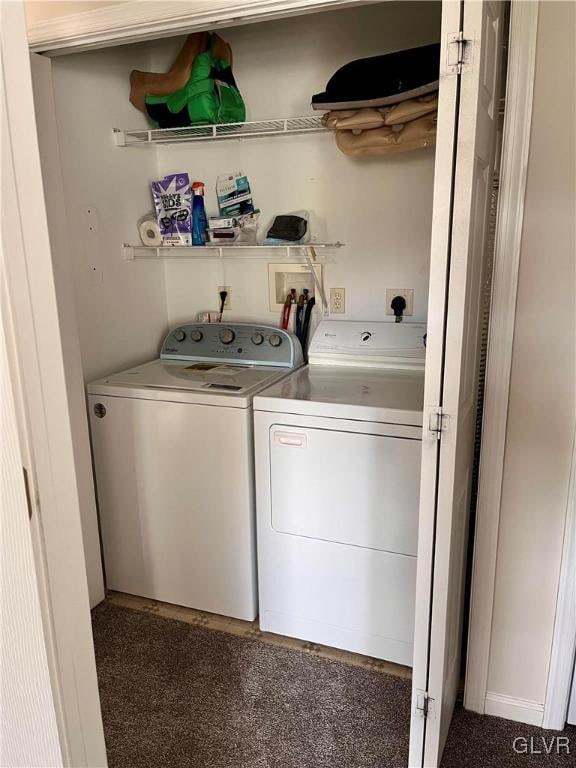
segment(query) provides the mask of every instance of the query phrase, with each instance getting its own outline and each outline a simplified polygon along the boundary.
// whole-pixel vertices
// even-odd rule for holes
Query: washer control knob
[[[252,335],[251,340],[254,345],[260,345],[264,342],[264,337],[261,332],[257,332]]]
[[[191,340],[195,342],[200,342],[203,338],[203,334],[201,330],[197,329],[193,329],[190,333],[189,335]]]
[[[235,334],[233,330],[228,328],[224,328],[220,333],[219,336],[220,341],[225,345],[229,344],[233,342],[235,337]]]
[[[186,333],[181,329],[177,329],[179,330],[174,331],[173,336],[177,342],[183,342],[186,337]]]
[[[281,345],[282,341],[282,337],[278,334],[272,334],[269,339],[269,342],[272,347],[278,347]]]

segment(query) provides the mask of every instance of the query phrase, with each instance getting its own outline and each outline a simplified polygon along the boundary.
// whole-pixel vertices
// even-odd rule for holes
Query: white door
[[[24,459],[18,433],[18,418],[13,385],[10,374],[14,372],[13,355],[9,355],[8,346],[13,347],[13,332],[6,294],[4,262],[7,252],[3,236],[0,241],[0,482],[0,666],[2,671],[0,675],[0,766],[63,766],[55,700],[52,689],[47,646],[44,630],[31,532],[32,500],[27,485],[29,464]],[[2,138],[2,160],[6,161],[5,120],[2,82],[0,78],[0,94]],[[8,173],[3,161],[2,168],[2,194],[6,193],[5,177]]]
[[[480,298],[486,260],[488,208],[495,164],[504,3],[469,0],[443,3],[440,101],[434,201],[434,208],[422,464],[410,757],[410,766],[432,768],[439,765],[455,702],[460,674],[464,588],[476,404],[479,347]],[[461,75],[454,72],[459,46],[451,40],[461,29],[465,43]],[[440,419],[441,433],[433,431]],[[440,418],[433,413],[440,406]]]

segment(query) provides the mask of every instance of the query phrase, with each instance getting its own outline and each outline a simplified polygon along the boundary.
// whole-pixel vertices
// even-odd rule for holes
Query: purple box
[[[192,193],[188,173],[169,174],[162,179],[151,183],[152,193],[160,232],[164,245],[192,245]]]

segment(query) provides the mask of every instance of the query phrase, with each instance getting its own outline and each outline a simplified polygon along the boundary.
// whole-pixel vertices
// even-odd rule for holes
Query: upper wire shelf
[[[182,127],[182,128],[114,130],[115,143],[119,146],[143,146],[151,144],[173,144],[200,141],[210,141],[228,139],[241,139],[274,136],[319,133],[329,131],[322,125],[320,116],[305,116],[289,118],[213,125]]]

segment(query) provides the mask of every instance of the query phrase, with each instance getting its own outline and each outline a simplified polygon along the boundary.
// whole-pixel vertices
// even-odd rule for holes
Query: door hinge
[[[424,718],[428,718],[433,711],[433,700],[429,696],[427,692],[423,691],[417,691],[416,698],[415,711],[417,715]]]
[[[448,34],[446,73],[449,75],[454,75],[461,74],[464,66],[472,63],[472,48],[471,41],[464,39],[463,32],[461,29],[459,32]]]
[[[443,411],[442,407],[438,406],[434,406],[428,409],[428,429],[429,435],[435,437],[439,440],[442,433],[447,431],[448,425],[448,416]]]

